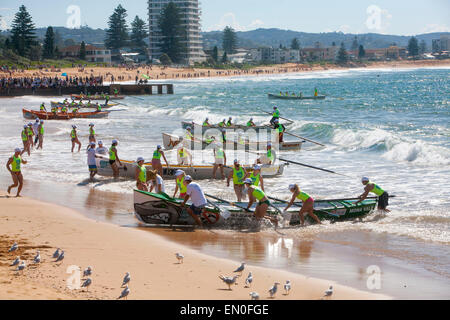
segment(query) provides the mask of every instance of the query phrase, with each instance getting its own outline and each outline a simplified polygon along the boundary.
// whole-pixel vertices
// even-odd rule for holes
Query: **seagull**
[[[17,257],[14,261],[10,266],[13,266],[11,267],[19,265],[20,261],[20,257]]]
[[[61,252],[56,261],[54,262],[59,262],[63,260],[65,258],[64,253],[65,255],[64,251],[61,251]]]
[[[253,277],[251,272],[250,272],[245,282],[246,286],[247,287],[251,287],[251,285],[253,281]]]
[[[258,293],[254,292],[251,292],[249,295],[251,296],[251,300],[259,300],[260,297]]]
[[[26,268],[26,264],[25,261],[22,261],[20,265],[16,268],[16,272],[17,270],[18,272],[20,271],[24,272],[22,271]]]
[[[288,280],[284,286],[285,292],[286,290],[286,295],[289,295],[291,288],[291,284],[289,280]]]
[[[34,258],[33,262],[36,264],[39,264],[41,261],[40,251],[38,250],[35,257]]]
[[[92,269],[90,266],[86,268],[83,273],[83,277],[87,277],[91,275],[92,275]]]
[[[83,287],[87,288],[87,292],[89,290],[89,286],[93,283],[92,282],[91,278],[87,278],[81,286],[82,287]]]
[[[129,285],[127,285],[124,290],[123,290],[121,294],[117,299],[120,300],[118,299],[126,298],[126,300],[130,292],[130,290],[128,286]]]
[[[184,255],[180,254],[181,253],[176,253],[175,255],[181,265],[183,263]]]
[[[57,259],[59,257],[60,253],[59,251],[62,249],[59,248],[54,252],[53,257],[55,259]]]
[[[125,287],[123,286],[128,285],[131,280],[130,274],[131,273],[127,272],[123,280],[122,286],[120,287]]]
[[[279,287],[277,286],[281,284],[277,282],[275,283],[274,283],[273,287],[268,291],[270,294],[271,299],[277,292],[278,288]]]
[[[240,273],[242,275],[243,270],[244,272],[245,266],[246,263],[242,263],[240,267],[235,270],[234,273]]]
[[[331,297],[333,293],[333,286],[329,286],[331,287],[326,291],[325,292],[324,298],[325,297]]]
[[[222,275],[219,276],[219,277],[222,281],[228,285],[230,291],[231,289],[232,291],[231,286],[231,285],[235,284],[238,277],[239,276],[230,277],[226,277]]]
[[[13,252],[18,250],[18,244],[15,242],[11,247],[8,252]]]

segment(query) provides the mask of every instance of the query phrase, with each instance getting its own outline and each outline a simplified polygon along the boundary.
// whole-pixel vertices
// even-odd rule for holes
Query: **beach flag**
[[[62,76],[67,76],[67,73],[62,73]]]
[[[148,80],[152,79],[148,76],[149,75],[144,74],[142,74],[142,77]]]

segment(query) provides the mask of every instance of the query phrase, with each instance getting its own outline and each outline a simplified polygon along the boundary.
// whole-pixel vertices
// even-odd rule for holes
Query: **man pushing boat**
[[[388,199],[389,201],[389,194],[376,184],[370,181],[370,179],[366,177],[362,177],[362,184],[365,186],[363,194],[359,196],[359,201],[354,204],[357,205],[363,201],[368,197],[369,193],[372,193],[379,197],[378,204],[378,210],[380,210],[388,213],[392,211],[387,209],[387,206],[389,206]]]

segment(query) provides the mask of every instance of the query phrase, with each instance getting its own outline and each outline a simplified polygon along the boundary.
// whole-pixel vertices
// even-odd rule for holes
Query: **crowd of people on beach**
[[[80,77],[70,77],[72,76],[58,77],[38,76],[36,77],[0,77],[0,88],[48,88],[71,87],[80,87],[85,86],[89,87],[102,86],[103,84],[103,76],[96,77],[92,76]]]

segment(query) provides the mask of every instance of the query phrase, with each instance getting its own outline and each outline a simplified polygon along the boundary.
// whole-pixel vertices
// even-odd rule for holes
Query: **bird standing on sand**
[[[268,291],[270,295],[271,298],[273,298],[276,294],[278,290],[278,285],[280,285],[280,283],[276,282],[271,289],[268,290],[270,291]]]
[[[58,257],[55,262],[59,262],[63,260],[65,257],[65,252],[63,251],[61,251],[60,255]]]
[[[239,276],[230,277],[226,277],[222,275],[219,276],[219,277],[224,283],[228,285],[230,291],[231,289],[232,291],[231,286],[231,285],[235,284],[238,277]]]
[[[39,264],[41,261],[40,251],[38,250],[35,257],[34,258],[33,262],[36,264]]]
[[[251,298],[251,300],[259,300],[260,298],[259,294],[255,292],[252,292],[249,294]]]
[[[92,279],[91,278],[87,278],[84,282],[81,287],[83,288],[87,288],[87,291],[89,291],[89,287],[92,283]]]
[[[250,288],[253,281],[253,277],[251,272],[250,272],[245,282],[247,288]]]
[[[323,298],[327,297],[331,297],[333,294],[333,286],[329,286],[331,287],[326,291],[325,290],[325,294]]]
[[[117,298],[118,300],[124,298],[126,298],[127,301],[127,298],[130,292],[130,290],[128,286],[128,284],[122,292],[121,295]]]
[[[20,257],[17,257],[10,266],[13,267],[19,265],[20,261]]]
[[[131,277],[129,272],[127,272],[124,277],[123,282],[121,287],[123,287],[127,285],[128,285],[131,280]]]
[[[25,261],[22,261],[21,263],[16,269],[17,272],[21,271],[24,272],[22,271],[26,268],[26,264]]]
[[[86,268],[83,272],[83,277],[87,277],[92,275],[92,269],[90,266]]]
[[[291,284],[289,280],[287,280],[285,286],[284,284],[284,288],[287,296],[288,295],[289,295],[291,288]]]
[[[55,259],[57,259],[60,255],[60,250],[62,249],[58,248],[54,253],[52,257]]]
[[[176,253],[175,255],[179,263],[182,264],[184,259],[184,255],[180,254],[181,253]]]
[[[245,267],[246,263],[242,263],[240,267],[235,270],[234,273],[240,273],[241,276],[242,274],[245,269]]]
[[[15,242],[8,251],[9,252],[13,252],[18,250],[18,244]]]

